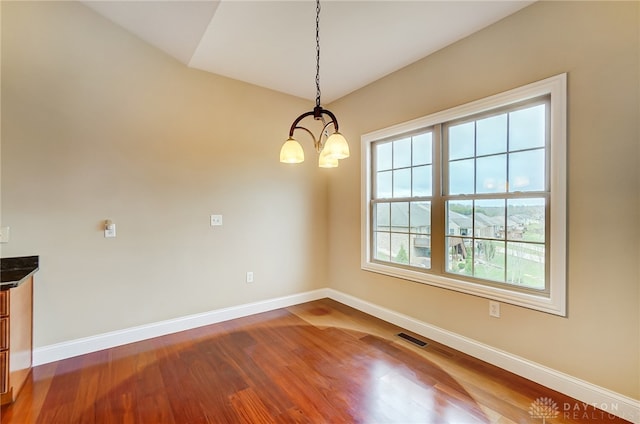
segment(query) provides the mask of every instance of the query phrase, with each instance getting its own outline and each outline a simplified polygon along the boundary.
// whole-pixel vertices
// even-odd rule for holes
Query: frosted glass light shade
[[[320,152],[318,163],[318,166],[322,168],[334,168],[338,166],[338,159],[331,158],[328,156],[326,148]]]
[[[335,132],[328,138],[325,144],[323,151],[326,151],[327,156],[332,159],[343,159],[349,157],[350,155],[349,147],[347,142],[343,135],[338,132]]]
[[[304,152],[300,143],[293,138],[294,137],[289,137],[285,142],[282,147],[280,153],[280,162],[285,163],[300,163],[304,161]]]

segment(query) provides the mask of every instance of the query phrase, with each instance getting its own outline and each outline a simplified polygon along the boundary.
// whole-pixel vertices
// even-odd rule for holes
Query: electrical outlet
[[[213,226],[222,226],[222,215],[211,215],[210,218],[210,225]]]
[[[500,318],[500,303],[498,302],[493,301],[489,301],[489,315],[496,318]]]
[[[254,281],[254,273],[252,272],[247,272],[246,275],[246,282],[249,283],[253,283]]]

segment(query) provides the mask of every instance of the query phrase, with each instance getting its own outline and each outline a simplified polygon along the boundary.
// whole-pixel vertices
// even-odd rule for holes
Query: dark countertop
[[[28,256],[24,257],[2,258],[0,260],[0,291],[7,290],[18,286],[39,269],[39,256]]]

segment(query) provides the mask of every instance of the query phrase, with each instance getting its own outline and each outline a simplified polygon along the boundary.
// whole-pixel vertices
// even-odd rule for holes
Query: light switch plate
[[[8,227],[0,227],[0,243],[8,243],[10,239],[10,227],[6,226]]]

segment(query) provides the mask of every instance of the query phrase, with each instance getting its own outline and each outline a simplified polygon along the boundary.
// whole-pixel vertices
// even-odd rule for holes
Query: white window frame
[[[361,138],[361,212],[363,217],[361,229],[361,269],[469,294],[566,317],[566,295],[567,291],[566,270],[566,148],[567,73],[564,73],[492,96],[419,118],[365,134]],[[549,233],[549,293],[537,293],[512,290],[507,286],[486,285],[456,278],[452,276],[432,273],[428,270],[413,269],[372,261],[371,242],[371,233],[372,217],[370,204],[372,197],[372,145],[377,141],[390,138],[454,120],[470,116],[533,99],[546,95],[550,95],[550,168],[549,172],[550,198]],[[440,187],[433,187],[434,191],[442,195]],[[433,160],[442,161],[442,156]]]

